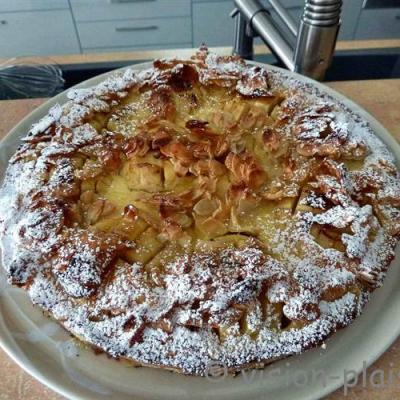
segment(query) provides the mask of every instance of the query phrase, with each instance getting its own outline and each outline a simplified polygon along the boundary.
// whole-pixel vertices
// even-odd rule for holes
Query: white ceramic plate
[[[78,347],[75,341],[58,324],[43,316],[39,308],[33,308],[24,291],[7,286],[4,271],[0,267],[0,345],[18,364],[37,379],[54,390],[71,399],[182,399],[274,399],[317,399],[340,387],[347,378],[354,378],[354,374],[360,372],[365,364],[370,365],[393,343],[400,333],[398,314],[400,307],[400,255],[398,253],[382,288],[374,293],[363,314],[350,326],[334,335],[328,342],[325,350],[315,349],[298,356],[277,362],[263,370],[251,372],[234,377],[205,378],[184,376],[161,370],[146,368],[134,368],[101,355],[96,355],[90,350]],[[43,104],[18,124],[0,144],[0,177],[4,172],[9,158],[17,148],[21,136],[25,135],[31,125],[45,115],[52,105],[66,102],[65,92]],[[368,121],[376,133],[392,150],[396,156],[398,167],[400,163],[400,147],[380,123],[361,108],[338,93],[315,81],[281,70],[286,74],[293,75],[298,80],[312,84],[348,106],[352,110]],[[105,74],[82,83],[76,87],[89,87],[102,81],[109,74]],[[132,69],[137,70],[149,67],[149,63],[134,65]],[[277,69],[270,66],[262,65],[267,69]]]

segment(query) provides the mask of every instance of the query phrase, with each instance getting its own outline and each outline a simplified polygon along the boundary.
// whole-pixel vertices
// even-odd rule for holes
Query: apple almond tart
[[[68,103],[52,107],[47,115],[30,129],[9,164],[0,196],[0,219],[3,263],[11,284],[24,288],[32,300],[76,338],[116,358],[131,360],[134,365],[159,367],[194,375],[205,375],[210,364],[220,363],[231,372],[263,365],[322,344],[334,331],[347,325],[360,314],[372,291],[380,286],[393,256],[400,228],[400,178],[392,155],[367,124],[335,99],[281,72],[247,64],[237,56],[217,56],[203,47],[189,60],[157,60],[149,70],[119,72],[93,88],[70,90]]]

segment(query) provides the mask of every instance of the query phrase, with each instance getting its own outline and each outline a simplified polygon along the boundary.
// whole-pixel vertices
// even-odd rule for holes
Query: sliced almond
[[[102,216],[106,217],[113,213],[115,210],[115,206],[109,201],[105,200],[103,205],[103,209],[101,215]]]
[[[193,155],[189,148],[185,144],[178,142],[173,142],[161,147],[160,149],[161,153],[167,157],[177,160],[184,166],[189,167],[194,159]]]
[[[214,199],[201,199],[201,200],[197,202],[193,208],[193,210],[197,215],[204,216],[209,216],[213,214],[218,208],[218,202]]]
[[[189,171],[198,176],[199,175],[206,175],[215,177],[223,175],[226,170],[223,164],[217,161],[217,160],[210,159],[208,160],[200,160],[195,163],[190,169],[191,170]]]
[[[91,225],[92,224],[96,223],[99,219],[102,213],[104,205],[104,200],[100,199],[96,200],[93,204],[92,203],[88,209],[87,214],[88,221]]]
[[[225,235],[228,230],[225,224],[217,219],[212,217],[210,217],[205,219],[197,225],[196,223],[196,225],[201,232],[207,237],[210,238]]]
[[[178,213],[171,217],[171,219],[175,222],[179,224],[182,228],[186,229],[190,227],[192,225],[193,221],[191,217],[184,213]]]
[[[81,194],[80,199],[84,204],[89,204],[93,202],[94,198],[94,192],[92,190],[89,190],[85,191]]]
[[[276,151],[279,147],[280,143],[280,139],[278,134],[275,129],[270,128],[266,128],[263,132],[262,137],[265,148],[269,151]]]

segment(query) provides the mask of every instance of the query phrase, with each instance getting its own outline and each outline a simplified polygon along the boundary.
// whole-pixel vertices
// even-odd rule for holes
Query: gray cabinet
[[[138,19],[162,17],[191,16],[191,0],[70,0],[73,13],[76,21],[95,21],[106,20],[129,19]]]
[[[358,39],[375,39],[396,38],[400,38],[400,7],[398,8],[376,9],[365,9],[361,11],[355,36]]]
[[[125,51],[143,49],[156,49],[182,47],[196,47],[204,43],[210,46],[229,46],[233,45],[234,21],[229,15],[234,7],[234,0],[0,0],[0,58],[29,54],[42,55],[115,51]],[[363,0],[343,0],[342,23],[339,36],[339,40],[364,39],[400,38],[400,8],[380,9],[362,9]],[[302,14],[305,0],[280,0],[298,24]],[[266,8],[271,9],[268,1],[262,0]],[[280,21],[272,10],[273,19]],[[256,39],[256,43],[262,43],[260,39]]]
[[[178,44],[173,43],[166,45],[159,45],[161,44],[153,45],[143,45],[123,47],[115,47],[87,48],[82,50],[83,53],[99,53],[120,52],[126,52],[144,50],[157,50],[169,48],[173,49],[188,48],[192,47],[192,43],[186,43]]]
[[[71,0],[72,11],[76,22],[77,30],[83,52],[96,51],[103,49],[115,49],[115,51],[126,51],[130,49],[170,48],[184,44],[192,48],[192,23],[191,0]]]
[[[82,47],[82,48],[121,47],[155,45],[163,45],[185,43],[192,43],[191,21],[191,17],[172,17],[170,18],[155,18],[139,20],[134,19],[111,21],[98,21],[77,23],[77,27]]]
[[[195,2],[193,5],[193,45],[196,47],[204,43],[210,46],[224,46],[231,45],[233,41],[234,29],[234,20],[228,15],[234,9],[233,1],[229,0],[213,1],[209,1]]]
[[[341,18],[341,25],[339,33],[339,40],[350,40],[354,39],[355,31],[357,26],[358,18],[364,0],[344,0],[343,2]]]
[[[41,10],[61,9],[65,9],[69,8],[68,0],[0,0],[0,12],[26,11]]]
[[[16,56],[52,54],[79,53],[80,50],[71,15],[69,10],[51,10],[47,11],[23,12],[10,12],[0,14],[0,57],[9,57]]]

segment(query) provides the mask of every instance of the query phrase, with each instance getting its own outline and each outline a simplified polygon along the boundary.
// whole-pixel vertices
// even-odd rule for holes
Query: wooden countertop
[[[83,54],[59,55],[51,55],[44,57],[39,56],[19,57],[18,60],[22,62],[26,60],[41,62],[50,62],[42,60],[49,60],[59,64],[68,64],[87,63],[102,62],[125,61],[151,60],[157,58],[166,58],[175,57],[188,58],[194,53],[195,49],[168,49],[166,50],[148,50],[129,52],[95,53]],[[338,41],[335,49],[341,51],[346,50],[366,50],[377,49],[400,48],[400,39],[381,39],[379,40],[358,40]],[[210,47],[211,50],[219,54],[226,55],[232,54],[232,47]],[[254,53],[258,55],[271,53],[269,49],[263,44],[254,46]],[[7,62],[7,58],[0,58],[0,64]]]
[[[400,115],[399,111],[400,93],[400,79],[395,80],[380,80],[337,82],[328,83],[331,87],[342,93],[362,106],[379,120],[400,143]],[[359,384],[348,391],[347,396],[342,388],[328,396],[325,400],[356,399],[373,400],[377,399],[384,400],[391,400],[400,397],[400,337],[383,356],[368,369],[368,377],[376,370],[383,370],[386,378],[391,372],[394,377],[393,382],[382,389],[374,388],[369,378],[365,387],[362,383],[362,379],[359,380]],[[58,400],[63,398],[45,387],[27,374],[12,361],[8,357],[1,349],[0,351],[0,400],[7,400],[23,399],[28,400]],[[0,139],[4,136],[18,121],[44,101],[45,99],[0,101]]]

